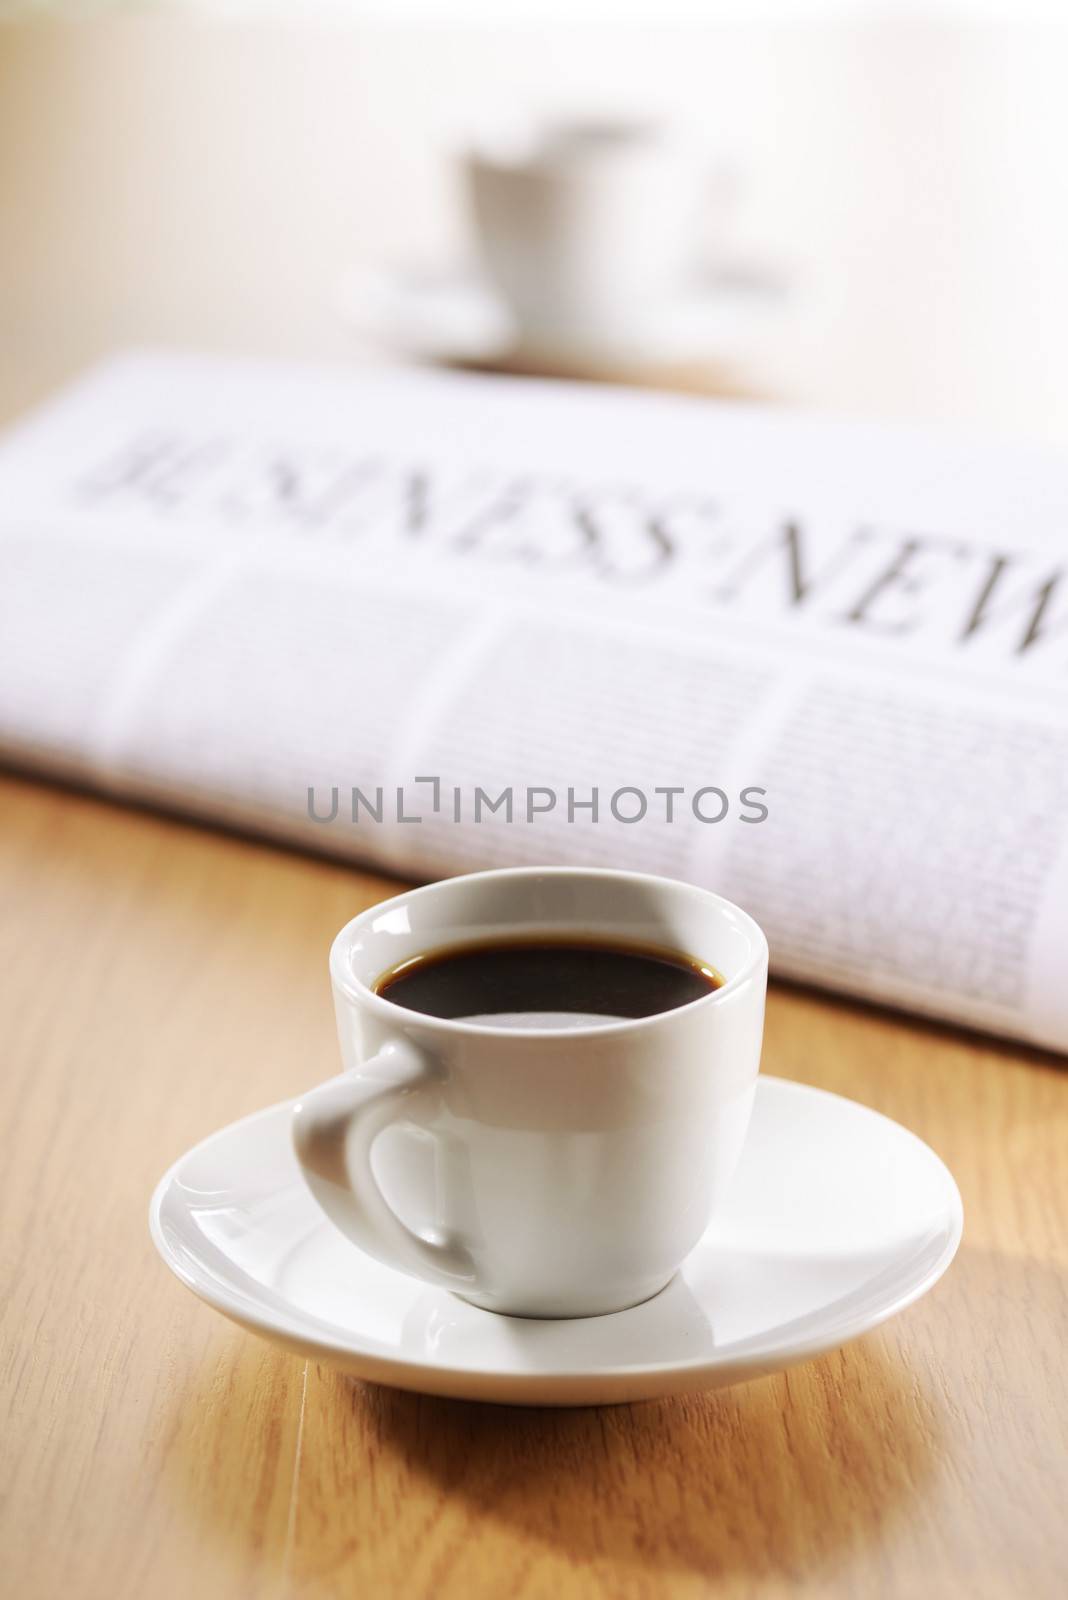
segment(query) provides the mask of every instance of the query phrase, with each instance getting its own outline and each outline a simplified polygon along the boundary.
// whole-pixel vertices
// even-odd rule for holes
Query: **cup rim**
[[[554,866],[522,866],[491,869],[448,877],[409,889],[365,908],[339,930],[330,948],[329,967],[333,989],[386,1021],[410,1030],[412,1025],[453,1036],[497,1039],[510,1042],[614,1038],[661,1026],[672,1019],[720,1004],[725,997],[746,988],[768,965],[768,941],[762,929],[749,913],[719,893],[680,879],[613,868]],[[717,908],[742,924],[752,940],[752,953],[740,971],[728,977],[719,988],[681,1006],[647,1016],[568,1028],[535,1028],[519,1030],[416,1012],[389,1000],[354,975],[347,960],[355,932],[389,905],[432,895],[453,884],[507,878],[515,879],[549,877],[600,878],[649,885],[668,885],[717,904]]]

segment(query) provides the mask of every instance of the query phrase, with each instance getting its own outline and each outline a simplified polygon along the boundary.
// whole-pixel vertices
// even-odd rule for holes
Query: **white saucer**
[[[434,1394],[521,1404],[574,1405],[628,1401],[747,1380],[837,1347],[909,1305],[937,1281],[956,1253],[962,1230],[961,1196],[947,1168],[922,1141],[878,1113],[835,1095],[775,1078],[760,1077],[749,1141],[724,1209],[667,1289],[640,1307],[607,1316],[569,1321],[536,1321],[504,1317],[478,1309],[363,1256],[327,1222],[308,1193],[290,1149],[290,1102],[253,1115],[215,1134],[180,1159],[160,1183],[152,1200],[150,1222],[154,1242],[170,1269],[203,1299],[244,1326],[312,1359],[328,1362],[358,1377]]]
[[[705,274],[668,304],[651,312],[646,323],[623,330],[611,340],[579,344],[572,335],[562,344],[533,343],[521,338],[509,309],[490,284],[477,274],[400,272],[369,268],[350,271],[338,287],[335,304],[353,331],[411,359],[478,365],[522,356],[540,363],[588,361],[603,369],[706,360],[736,360],[745,357],[753,335],[767,335],[769,321],[786,308],[787,295],[784,281],[767,269],[738,267]]]

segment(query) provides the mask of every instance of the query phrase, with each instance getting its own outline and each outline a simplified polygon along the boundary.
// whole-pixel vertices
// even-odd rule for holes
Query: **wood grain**
[[[1068,1319],[1068,1078],[1052,1059],[780,986],[770,996],[765,1068],[853,1095],[910,1125],[943,1155],[960,1179],[966,1210],[966,1240],[956,1266],[931,1296],[884,1329],[831,1357],[733,1391],[623,1408],[548,1414],[429,1400],[362,1385],[277,1351],[217,1318],[166,1273],[147,1240],[146,1205],[156,1177],[195,1138],[332,1071],[335,1053],[324,954],[335,929],[391,886],[378,878],[13,778],[0,781],[0,1027],[3,1113],[2,1592],[20,1600],[309,1596],[534,1597],[1062,1596],[1068,1586],[1068,1402],[1063,1373]]]

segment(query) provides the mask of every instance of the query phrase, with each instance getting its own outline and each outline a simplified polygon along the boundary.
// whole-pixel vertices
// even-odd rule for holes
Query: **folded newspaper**
[[[767,928],[775,973],[1066,1050],[1068,1031],[1068,461],[1040,453],[690,399],[545,383],[139,354],[111,361],[10,434],[0,450],[0,753],[8,761],[422,878],[507,863],[612,864],[690,879],[739,900]]]

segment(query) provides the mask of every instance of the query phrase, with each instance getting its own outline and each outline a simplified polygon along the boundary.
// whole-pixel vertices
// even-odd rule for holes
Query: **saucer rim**
[[[350,267],[338,276],[331,297],[333,312],[352,334],[414,362],[479,363],[525,360],[540,365],[594,365],[607,372],[693,359],[719,361],[734,356],[730,333],[717,328],[711,336],[706,325],[681,336],[676,319],[689,315],[691,320],[713,312],[744,317],[755,299],[765,311],[785,303],[782,289],[748,291],[696,281],[677,286],[652,313],[641,334],[622,329],[616,336],[577,336],[562,330],[556,334],[526,332],[517,324],[506,299],[486,273],[477,269],[439,272],[436,289],[417,288],[414,292],[428,304],[443,287],[478,300],[489,321],[480,333],[458,332],[455,322],[444,333],[422,334],[412,321],[393,323],[385,313],[360,311],[361,299],[369,305],[377,287],[401,285],[400,296],[413,292],[402,286],[418,274],[402,269],[363,264]]]
[[[947,1190],[947,1240],[936,1259],[911,1286],[876,1310],[861,1313],[806,1341],[773,1342],[680,1361],[656,1361],[609,1366],[595,1365],[548,1371],[517,1371],[413,1358],[324,1335],[301,1325],[299,1317],[279,1317],[253,1302],[251,1306],[203,1270],[200,1276],[173,1252],[160,1224],[163,1201],[185,1163],[239,1128],[289,1112],[300,1096],[294,1096],[243,1116],[212,1132],[180,1155],[155,1186],[149,1206],[149,1229],[154,1246],[168,1269],[202,1301],[248,1330],[322,1360],[358,1363],[363,1378],[426,1392],[428,1373],[446,1382],[437,1392],[457,1394],[456,1384],[498,1387],[510,1396],[525,1392],[533,1397],[549,1387],[558,1390],[600,1383],[610,1389],[657,1378],[669,1382],[673,1389],[698,1386],[701,1380],[734,1382],[791,1366],[838,1348],[873,1330],[917,1301],[939,1281],[954,1259],[963,1237],[963,1205],[959,1188],[947,1165],[924,1140],[885,1114],[847,1096],[794,1080],[761,1073],[757,1085],[768,1085],[771,1093],[844,1102],[853,1111],[879,1120],[916,1145],[940,1168]]]

